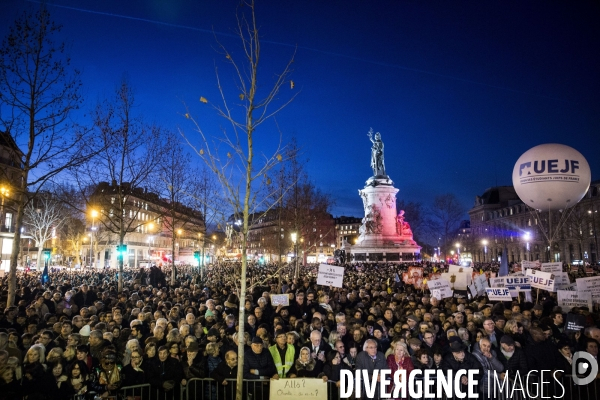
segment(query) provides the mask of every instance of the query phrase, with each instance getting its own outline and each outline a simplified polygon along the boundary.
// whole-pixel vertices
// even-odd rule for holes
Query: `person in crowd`
[[[315,378],[319,376],[323,369],[323,362],[319,359],[311,356],[311,350],[307,347],[303,347],[300,351],[299,357],[296,359],[289,372],[289,378]]]
[[[499,376],[500,381],[504,379],[504,366],[500,360],[498,360],[496,353],[492,348],[491,343],[488,338],[485,338],[480,340],[472,354],[474,355],[481,365],[483,374],[480,380],[479,391],[485,398],[490,393],[489,389],[490,382],[494,383],[494,376]]]
[[[268,347],[276,367],[278,376],[281,378],[286,378],[296,359],[296,348],[291,344],[287,344],[287,339],[286,332],[282,330],[275,332],[275,345]]]
[[[109,348],[100,354],[100,363],[98,367],[96,367],[91,375],[89,386],[89,390],[94,392],[105,398],[109,396],[116,396],[120,387],[122,386],[122,381],[121,366],[117,364],[117,355],[115,351]]]
[[[363,351],[358,354],[356,360],[356,371],[367,371],[367,376],[372,377],[375,370],[379,370],[388,368],[384,353],[377,351],[377,342],[373,339],[368,339],[364,342]],[[363,380],[361,393],[363,399],[380,399],[380,393],[379,382],[376,384],[374,393],[367,393]]]
[[[397,341],[394,346],[394,352],[388,356],[386,360],[388,368],[392,371],[392,376],[394,376],[395,372],[399,370],[405,371],[407,379],[410,373],[414,368],[411,358],[408,352],[407,346],[403,342]],[[391,385],[387,393],[393,393],[395,386]]]
[[[215,380],[218,388],[218,399],[233,400],[236,395],[236,390],[237,386],[235,381],[231,381],[237,378],[238,360],[237,352],[231,350],[226,353],[223,361],[211,372],[210,377]]]
[[[150,367],[150,371],[148,375],[148,380],[158,392],[160,397],[171,400],[178,399],[180,394],[180,390],[181,384],[184,378],[183,369],[180,362],[176,359],[169,356],[169,349],[166,345],[158,347],[158,359],[156,364],[154,367]]]
[[[87,366],[84,361],[76,360],[67,366],[66,372],[67,380],[66,382],[67,386],[68,396],[72,396],[83,399],[88,391],[88,385],[89,375]]]
[[[478,361],[476,357],[466,351],[466,346],[459,340],[450,342],[450,352],[444,359],[442,365],[442,370],[451,371],[455,374],[461,370],[477,370],[477,372],[472,379],[479,381],[483,375],[483,369],[480,362]],[[461,376],[461,390],[466,393],[469,380],[468,376]]]

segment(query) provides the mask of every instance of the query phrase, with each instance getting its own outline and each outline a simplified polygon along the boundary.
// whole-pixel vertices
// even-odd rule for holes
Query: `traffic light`
[[[200,259],[200,251],[194,251],[194,258],[199,261]]]
[[[51,256],[51,252],[52,250],[48,248],[44,248],[43,251],[43,257],[45,260],[49,260]]]
[[[127,245],[118,245],[117,248],[117,254],[122,257],[126,255],[127,253]]]

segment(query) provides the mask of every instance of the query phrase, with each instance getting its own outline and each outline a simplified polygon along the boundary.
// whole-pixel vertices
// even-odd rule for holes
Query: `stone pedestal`
[[[415,242],[409,225],[404,219],[404,212],[397,213],[396,206],[396,194],[400,191],[393,186],[393,181],[386,175],[378,175],[368,179],[364,188],[358,192],[362,199],[365,213],[360,230],[359,237],[355,245],[344,243],[343,248],[347,254],[352,254],[351,259],[360,262],[364,261],[409,262],[419,259],[421,247]]]

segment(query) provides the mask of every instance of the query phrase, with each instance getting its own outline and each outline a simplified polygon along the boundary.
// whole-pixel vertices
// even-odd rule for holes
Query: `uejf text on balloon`
[[[568,173],[574,174],[579,168],[579,160],[572,160],[564,159],[564,168],[559,168],[559,159],[553,159],[551,160],[539,160],[533,161],[533,170],[536,174],[551,173],[569,174]],[[522,176],[524,169],[527,173],[527,175],[531,175],[532,162],[528,161],[520,164],[519,172],[519,176]],[[561,162],[561,166],[563,166],[563,162]],[[546,172],[546,164],[548,168]]]

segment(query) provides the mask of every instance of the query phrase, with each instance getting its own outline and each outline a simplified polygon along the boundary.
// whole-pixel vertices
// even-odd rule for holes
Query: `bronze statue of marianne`
[[[368,133],[368,136],[372,143],[371,156],[371,167],[373,170],[374,176],[386,176],[384,162],[384,145],[381,139],[381,136],[379,132],[375,133],[375,137],[373,140],[373,132],[372,127]]]

